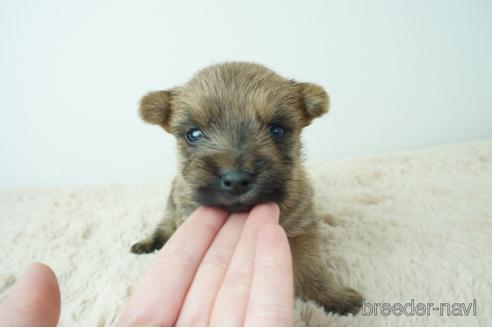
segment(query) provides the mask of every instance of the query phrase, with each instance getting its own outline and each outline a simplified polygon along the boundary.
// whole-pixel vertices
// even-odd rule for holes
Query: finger
[[[29,266],[7,296],[0,306],[0,326],[54,326],[58,323],[60,312],[60,293],[56,276],[50,268],[44,264],[38,263],[34,263]]]
[[[249,296],[253,272],[257,233],[264,225],[277,223],[279,218],[279,209],[277,205],[273,203],[257,205],[250,213],[248,217],[239,242],[235,250],[230,264],[223,282],[219,290],[212,312],[209,324],[221,326],[225,325],[230,326],[238,326],[243,324]]]
[[[251,291],[244,326],[292,326],[293,322],[293,299],[294,295],[293,286],[293,274],[291,253],[287,237],[283,229],[278,225],[267,225],[258,233],[256,249],[255,267],[254,272]]]
[[[210,247],[203,259],[194,278],[183,305],[176,326],[207,326],[215,299],[224,277],[241,234],[247,215],[245,212],[240,214],[232,214],[227,220]]]
[[[173,235],[158,254],[156,259],[139,284],[136,291],[122,312],[116,325],[140,325],[170,326],[175,324],[182,303],[200,262],[203,256],[227,217],[227,213],[221,210],[212,208],[198,208]]]

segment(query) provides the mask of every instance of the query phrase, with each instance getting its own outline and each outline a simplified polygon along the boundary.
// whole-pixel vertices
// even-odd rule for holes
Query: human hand
[[[153,264],[141,280],[134,294],[120,315],[116,325],[159,325],[163,326],[180,325],[292,325],[293,297],[293,276],[290,250],[285,233],[278,224],[279,209],[274,203],[256,206],[249,214],[228,214],[218,209],[200,208],[177,230],[159,253]],[[46,265],[32,264],[0,306],[0,325],[56,325],[60,311],[60,297],[56,277]]]
[[[279,210],[277,204],[264,204],[255,207],[249,214],[244,213],[232,214],[228,217],[226,212],[210,208],[200,208],[177,230],[159,253],[155,261],[140,283],[135,293],[123,311],[116,325],[202,326],[213,325],[242,326],[262,325],[292,326],[293,298],[293,279],[290,249],[285,233],[278,224]]]

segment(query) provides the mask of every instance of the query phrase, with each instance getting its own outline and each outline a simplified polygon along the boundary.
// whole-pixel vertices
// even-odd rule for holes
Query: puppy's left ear
[[[305,120],[305,126],[310,124],[312,120],[328,112],[329,108],[329,97],[325,90],[321,86],[311,83],[295,83],[298,89],[301,96],[301,100],[303,108],[303,112]]]

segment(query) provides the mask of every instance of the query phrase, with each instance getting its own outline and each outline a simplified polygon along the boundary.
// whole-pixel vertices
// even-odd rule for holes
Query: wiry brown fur
[[[357,312],[361,305],[361,297],[355,290],[335,285],[323,266],[321,250],[322,239],[318,232],[322,217],[314,210],[313,191],[305,173],[302,161],[300,136],[302,128],[310,124],[312,120],[328,111],[328,96],[321,86],[288,80],[260,65],[251,63],[233,62],[206,67],[185,85],[169,90],[149,93],[141,99],[140,116],[148,123],[157,124],[176,137],[180,157],[179,172],[173,182],[164,219],[150,237],[132,246],[132,253],[146,253],[160,248],[183,221],[200,205],[220,206],[230,211],[244,211],[261,202],[276,201],[281,210],[280,223],[288,235],[293,255],[296,295],[303,299],[312,299],[323,305],[326,310],[344,314]],[[225,170],[238,168],[254,175],[254,187],[243,195],[232,196],[222,193],[218,185],[218,179]],[[207,137],[194,144],[185,141],[186,131],[199,127]],[[273,138],[268,129],[271,123],[285,127],[286,134],[280,139]]]

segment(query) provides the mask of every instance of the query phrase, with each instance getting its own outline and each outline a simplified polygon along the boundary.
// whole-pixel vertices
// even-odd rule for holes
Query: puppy
[[[267,68],[258,64],[241,62],[232,62],[210,66],[200,71],[186,84],[169,90],[150,92],[142,98],[139,111],[143,121],[158,125],[176,137],[179,153],[179,172],[173,182],[164,218],[150,237],[132,246],[131,251],[138,254],[151,252],[160,249],[181,223],[200,205],[220,207],[230,212],[247,211],[256,204],[266,202],[277,202],[280,208],[280,223],[288,235],[293,257],[296,296],[304,300],[311,299],[322,305],[326,311],[332,311],[340,314],[357,313],[362,303],[362,298],[356,291],[335,284],[323,264],[321,247],[323,242],[319,229],[322,218],[314,209],[312,188],[306,176],[302,161],[300,136],[302,129],[310,124],[312,120],[328,112],[329,97],[321,86],[309,83],[302,83],[283,78]]]

